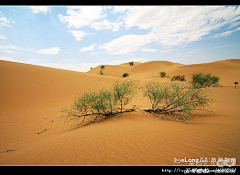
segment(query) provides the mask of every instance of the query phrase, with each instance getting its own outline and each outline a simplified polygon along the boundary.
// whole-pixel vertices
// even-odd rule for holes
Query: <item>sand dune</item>
[[[116,66],[107,65],[103,70],[104,75],[99,75],[100,65],[86,73],[81,73],[11,62],[0,61],[0,129],[0,164],[33,165],[136,165],[176,165],[173,158],[227,157],[236,159],[239,166],[240,150],[240,87],[234,89],[234,81],[240,82],[240,59],[234,59],[202,64],[185,65],[164,61],[156,61],[144,63],[137,63],[130,67],[128,63]],[[220,77],[220,84],[224,87],[209,87],[209,94],[218,101],[209,107],[214,113],[203,112],[189,124],[172,121],[163,120],[149,113],[136,112],[120,114],[102,122],[71,130],[74,123],[66,123],[61,117],[60,111],[62,107],[69,107],[77,95],[91,89],[96,90],[110,85],[121,77],[122,73],[126,72],[130,74],[129,78],[139,80],[143,82],[153,77],[157,77],[162,81],[170,81],[169,78],[159,78],[159,71],[165,71],[170,77],[177,74],[184,74],[189,81],[191,73],[200,72],[209,73]],[[126,107],[136,106],[141,109],[149,108],[149,102],[139,93]]]
[[[123,73],[127,72],[131,78],[141,80],[147,80],[154,77],[159,77],[159,72],[165,71],[168,74],[166,75],[171,77],[175,75],[185,75],[187,80],[191,80],[192,74],[199,72],[207,73],[211,73],[211,75],[220,77],[220,81],[219,83],[223,86],[234,86],[233,82],[238,81],[240,74],[240,63],[239,59],[228,59],[230,60],[225,60],[202,64],[186,65],[181,64],[177,63],[173,63],[168,61],[154,61],[143,63],[138,63],[134,66],[130,66],[126,63],[121,65],[115,66],[107,65],[103,70],[103,74],[108,76],[121,77]],[[100,66],[99,66],[87,72],[89,73],[94,74],[99,74],[100,70]],[[162,81],[167,81],[165,77]]]

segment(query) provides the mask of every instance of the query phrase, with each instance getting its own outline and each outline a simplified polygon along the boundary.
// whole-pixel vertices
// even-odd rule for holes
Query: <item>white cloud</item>
[[[9,45],[0,45],[0,49],[9,50],[9,49],[12,50],[22,50],[25,48],[20,48],[12,44],[7,44]]]
[[[65,16],[61,14],[58,14],[58,16],[61,22],[64,23],[68,23],[68,28],[73,27],[78,29],[84,26],[87,26],[100,19],[104,18],[107,14],[103,14],[103,8],[99,6],[72,6],[67,8],[69,9],[66,11],[67,15]]]
[[[212,39],[213,38],[217,38],[227,36],[232,34],[234,32],[232,31],[227,31],[225,32],[213,35]]]
[[[149,52],[153,53],[157,52],[157,49],[149,49],[145,47],[144,48],[143,47],[141,51],[144,52]]]
[[[79,50],[81,52],[92,51],[97,44],[93,44],[87,47],[83,47],[83,48]]]
[[[118,31],[122,25],[124,23],[122,22],[115,22],[113,23],[112,24],[112,31]]]
[[[17,54],[13,51],[11,50],[24,50],[24,48],[20,48],[12,44],[7,44],[9,45],[0,45],[0,49],[1,49],[5,52],[13,54]]]
[[[232,33],[240,30],[240,27],[239,27],[233,30],[229,31],[228,31],[221,33],[213,35],[212,38],[218,38],[227,36],[232,34]]]
[[[91,52],[90,55],[98,55],[103,53],[95,52]]]
[[[223,46],[218,46],[211,48],[213,49],[222,48],[223,47],[227,47],[231,45],[221,45]]]
[[[133,8],[133,6],[114,6],[113,10],[113,14],[114,12],[115,14],[119,12],[123,13],[124,12],[127,10],[131,10],[129,9]]]
[[[133,27],[137,27],[140,29],[146,30],[148,33],[144,35],[138,35],[134,34],[122,36],[99,46],[99,48],[104,49],[110,54],[120,55],[123,54],[128,54],[137,50],[146,44],[155,42],[167,48],[173,46],[200,40],[205,36],[211,33],[210,32],[218,29],[226,25],[233,27],[240,25],[237,21],[240,20],[240,8],[236,7],[206,7],[202,6],[191,8],[193,7],[167,6],[119,6],[110,8],[113,15],[118,15],[117,20],[113,21],[106,19],[107,15],[101,7],[98,7],[98,14],[88,20],[89,18],[87,14],[86,17],[87,23],[82,20],[81,21],[83,12],[82,7],[76,7],[68,10],[67,13],[66,22],[68,22],[70,27],[72,26],[76,28],[84,26],[88,26],[97,29],[95,30],[110,29],[117,32],[122,25],[127,29]],[[224,32],[221,34],[213,36],[215,37],[227,36],[231,34],[236,30]],[[155,49],[142,48],[142,52],[155,52]],[[60,16],[60,20],[65,21]],[[86,7],[86,9],[90,7]]]
[[[93,28],[97,30],[107,29],[111,29],[112,27],[111,21],[110,23],[108,20],[104,19],[104,20],[97,22],[92,23],[91,26]]]
[[[13,54],[17,54],[16,53],[10,50],[2,50],[5,52]]]
[[[144,45],[150,43],[153,38],[152,38],[153,36],[149,34],[145,34],[147,35],[125,35],[121,37],[115,39],[108,43],[104,43],[104,44],[99,46],[100,49],[106,49],[106,51],[110,54],[118,55],[130,53],[139,49]]]
[[[198,50],[200,50],[200,49],[196,49],[194,50],[182,53],[179,54],[188,54],[197,53]]]
[[[120,27],[123,23],[121,22],[110,22],[106,19],[103,20],[98,22],[96,22],[92,23],[91,26],[93,28],[99,31],[99,30],[108,29],[112,29],[112,31],[118,31]]]
[[[57,47],[52,47],[48,49],[37,50],[36,52],[42,54],[58,54],[61,49]]]
[[[135,26],[141,29],[149,30],[155,37],[154,41],[164,46],[169,46],[178,45],[184,43],[188,43],[202,39],[206,35],[210,34],[211,31],[216,30],[225,25],[233,23],[237,25],[236,21],[240,19],[240,7],[204,7],[202,6],[191,8],[171,6],[136,6],[138,7],[129,8],[126,17],[124,17],[124,25],[127,29]],[[232,33],[230,32],[224,34],[229,35]],[[122,10],[127,10],[123,8]]]
[[[87,35],[84,31],[78,30],[72,30],[74,31],[70,31],[76,39],[77,41],[81,41],[82,38]]]
[[[49,6],[30,6],[28,7],[32,9],[32,13],[38,13],[42,12],[45,13],[49,11],[50,11],[50,10]]]
[[[0,39],[7,39],[5,36],[1,35],[0,34]]]
[[[164,52],[168,52],[173,50],[171,49],[166,49],[168,50],[164,50],[158,51],[162,53]]]
[[[16,62],[18,62],[11,57],[1,56],[0,59],[1,60],[9,61]]]
[[[9,25],[10,21],[8,18],[1,15],[0,20],[0,28],[4,26],[7,27],[12,27]]]
[[[111,7],[91,6],[70,6],[66,12],[67,15],[65,16],[61,14],[58,14],[59,20],[63,23],[68,23],[68,28],[73,27],[78,29],[84,26],[88,26],[97,30],[97,31],[105,29],[112,29],[112,31],[118,31],[120,27],[123,23],[120,21],[112,22],[104,18],[108,16],[107,11],[107,10],[113,8]]]

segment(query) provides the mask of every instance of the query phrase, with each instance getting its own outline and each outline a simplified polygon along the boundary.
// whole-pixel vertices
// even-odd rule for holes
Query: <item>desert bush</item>
[[[196,89],[192,86],[174,83],[168,84],[162,84],[154,80],[152,80],[145,84],[144,88],[143,89],[143,95],[147,97],[150,101],[152,108],[151,110],[145,110],[147,111],[151,111],[157,113],[166,114],[179,117],[180,115],[183,121],[184,120],[190,119],[193,113],[191,112],[198,110],[205,110],[205,106],[214,99],[210,99],[206,93],[206,89]]]
[[[103,75],[103,71],[101,69],[100,71],[100,75]]]
[[[118,82],[117,81],[113,87],[113,92],[114,98],[120,105],[120,111],[122,114],[123,110],[123,107],[128,104],[135,94],[137,89],[137,81],[130,80],[126,80],[122,83]]]
[[[219,80],[219,77],[215,76],[211,76],[211,74],[195,73],[197,74],[193,74],[192,79],[192,83],[195,88],[203,88],[212,86],[216,86],[219,84],[217,84]]]
[[[130,66],[133,66],[133,62],[129,62]]]
[[[129,74],[128,73],[124,73],[123,76],[123,77],[127,77]]]
[[[176,75],[178,76],[173,76],[171,79],[171,81],[179,80],[180,81],[186,81],[185,76],[186,75],[179,76],[181,75]]]
[[[161,78],[166,76],[166,72],[161,72],[159,73],[161,77]]]
[[[130,80],[131,81],[125,80],[123,83],[117,82],[111,87],[108,89],[102,89],[98,91],[89,91],[84,93],[75,99],[74,103],[73,104],[70,109],[62,109],[62,112],[67,114],[64,117],[69,120],[77,121],[81,121],[76,125],[89,124],[98,121],[100,121],[117,114],[120,112],[124,112],[123,107],[129,103],[133,96],[136,92],[136,81]],[[125,111],[128,112],[134,111],[134,109],[129,109]]]
[[[102,65],[101,64],[100,69],[104,69],[105,67],[106,66]]]
[[[70,110],[68,109],[63,109],[62,112],[67,113],[66,118],[67,119],[72,120],[76,120],[80,121],[80,125],[87,121],[87,124],[102,120],[106,118],[106,117],[114,114],[114,110],[116,109],[116,101],[113,96],[111,90],[105,90],[103,89],[98,92],[90,91],[83,94],[77,98],[75,100]]]

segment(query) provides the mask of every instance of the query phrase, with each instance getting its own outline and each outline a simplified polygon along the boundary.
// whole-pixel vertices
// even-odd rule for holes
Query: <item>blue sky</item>
[[[0,60],[5,60],[44,66],[84,72],[88,71],[92,67],[104,64],[115,65],[131,61],[145,62],[159,60],[163,60],[187,64],[196,64],[228,59],[240,59],[240,8],[237,6],[176,6],[0,6]]]

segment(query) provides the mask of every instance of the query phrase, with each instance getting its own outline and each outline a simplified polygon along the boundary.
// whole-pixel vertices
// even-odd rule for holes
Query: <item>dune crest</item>
[[[224,60],[208,63],[185,65],[177,63],[173,63],[168,61],[153,61],[142,63],[134,63],[134,66],[131,66],[127,63],[122,64],[117,66],[105,65],[104,69],[100,69],[100,66],[96,67],[86,73],[100,75],[100,70],[102,70],[103,75],[117,77],[122,78],[122,73],[129,73],[129,77],[140,80],[145,81],[150,78],[159,77],[159,72],[163,71],[167,73],[167,76],[173,77],[175,75],[185,75],[187,80],[191,80],[192,74],[200,72],[206,73],[210,73],[214,76],[218,76],[221,78],[219,83],[223,86],[233,86],[233,82],[238,81],[240,74],[240,64],[239,59],[231,59],[227,60]],[[165,77],[162,81],[166,81]]]

